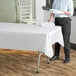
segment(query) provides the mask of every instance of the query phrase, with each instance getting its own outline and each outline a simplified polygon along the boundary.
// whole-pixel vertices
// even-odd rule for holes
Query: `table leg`
[[[48,56],[47,58],[47,62],[49,65],[50,61],[50,58]]]
[[[37,69],[37,73],[39,73],[39,70],[40,58],[42,54],[42,52],[38,52],[38,62]]]

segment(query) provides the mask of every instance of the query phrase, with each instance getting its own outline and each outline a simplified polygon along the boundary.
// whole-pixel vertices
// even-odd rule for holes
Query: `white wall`
[[[74,16],[73,15],[72,20],[71,33],[71,43],[75,43],[76,45],[76,16]]]
[[[36,19],[39,23],[43,23],[44,21],[44,9],[43,11],[42,6],[45,6],[46,2],[46,0],[36,0]]]

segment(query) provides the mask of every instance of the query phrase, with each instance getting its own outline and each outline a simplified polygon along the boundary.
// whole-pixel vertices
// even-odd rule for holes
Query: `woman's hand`
[[[70,12],[62,10],[61,12],[64,14],[68,15],[72,14]]]
[[[54,17],[54,13],[52,13],[51,12],[50,17],[48,21],[49,22],[53,22]]]
[[[48,22],[52,22],[52,19],[49,19]]]

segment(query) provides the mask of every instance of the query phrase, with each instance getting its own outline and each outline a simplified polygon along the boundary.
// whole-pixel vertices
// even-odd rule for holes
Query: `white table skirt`
[[[42,52],[49,57],[52,57],[53,56],[53,52],[52,45],[57,42],[58,42],[63,46],[64,46],[62,33],[61,31],[61,27],[55,26],[51,26],[53,27],[46,29],[48,28],[44,28],[38,25],[30,24],[24,24],[10,23],[0,23],[0,48],[10,49],[14,49],[25,50],[38,51]]]

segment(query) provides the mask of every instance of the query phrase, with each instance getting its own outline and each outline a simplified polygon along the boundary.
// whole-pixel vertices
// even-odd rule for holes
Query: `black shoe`
[[[49,60],[53,61],[59,59],[59,57],[58,56],[54,56]]]
[[[65,63],[69,63],[70,61],[70,59],[66,59],[62,62]]]
[[[64,59],[63,63],[69,63],[70,61],[70,56],[69,55],[65,55],[65,61]]]

